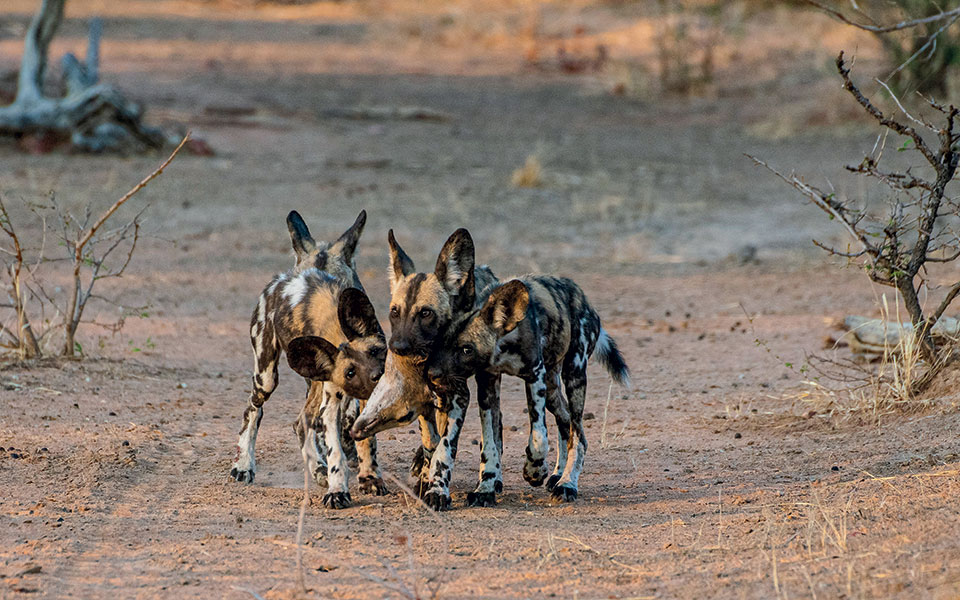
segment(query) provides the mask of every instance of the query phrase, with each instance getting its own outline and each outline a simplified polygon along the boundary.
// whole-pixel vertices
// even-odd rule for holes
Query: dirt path
[[[741,156],[750,151],[805,172],[836,178],[839,194],[858,191],[838,170],[874,141],[869,128],[842,139],[815,133],[776,141],[747,134],[754,114],[791,110],[784,92],[685,103],[639,101],[610,96],[588,80],[504,67],[500,48],[483,55],[472,70],[459,47],[420,74],[407,69],[431,49],[387,51],[387,26],[321,3],[292,19],[283,10],[230,13],[198,2],[124,3],[126,9],[76,1],[78,16],[108,12],[118,37],[105,46],[105,68],[122,88],[136,90],[161,119],[189,123],[218,150],[214,158],[182,157],[144,195],[151,233],[127,276],[106,290],[128,304],[149,304],[148,317],[131,319],[117,336],[81,331],[89,359],[0,369],[0,598],[247,598],[296,596],[295,537],[303,473],[290,423],[296,414],[302,385],[285,366],[260,430],[257,483],[247,486],[226,480],[252,369],[246,327],[255,296],[272,274],[292,264],[283,218],[291,207],[301,211],[317,238],[330,239],[365,207],[371,216],[357,256],[360,273],[381,317],[387,304],[385,231],[391,226],[420,267],[432,264],[443,240],[455,227],[468,226],[477,242],[478,258],[503,275],[538,270],[572,276],[585,288],[634,371],[635,390],[608,392],[608,378],[591,365],[587,429],[590,446],[577,504],[558,506],[520,478],[527,427],[519,381],[504,382],[504,493],[497,508],[465,508],[479,459],[477,417],[468,417],[453,482],[454,511],[428,514],[398,491],[381,499],[355,494],[356,506],[334,513],[315,503],[306,513],[304,563],[312,598],[405,597],[395,586],[443,598],[674,598],[865,597],[950,598],[960,594],[957,412],[885,417],[878,426],[807,415],[811,406],[798,399],[806,353],[820,351],[832,317],[875,311],[875,290],[846,271],[825,267],[808,240],[838,240],[840,232]],[[109,202],[157,164],[158,157],[26,156],[0,144],[0,189],[8,198],[36,199],[54,189],[63,203]],[[324,116],[329,110],[361,106],[423,106],[450,116],[446,121],[354,120]],[[382,466],[402,477],[419,437],[406,428],[381,436]],[[542,187],[518,190],[509,177],[533,153],[545,168]],[[30,3],[16,1],[11,23],[22,23]],[[755,246],[757,261],[741,266],[734,256]],[[6,67],[19,41],[0,39]],[[144,30],[166,43],[143,41]]]

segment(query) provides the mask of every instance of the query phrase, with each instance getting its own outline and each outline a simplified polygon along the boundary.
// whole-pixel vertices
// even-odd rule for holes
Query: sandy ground
[[[831,321],[850,313],[875,314],[878,292],[853,270],[832,267],[809,242],[841,240],[840,231],[741,155],[746,151],[835,183],[840,194],[865,192],[840,171],[874,143],[873,128],[828,129],[843,109],[810,112],[806,89],[827,103],[838,97],[824,65],[847,38],[835,25],[802,14],[795,18],[820,45],[788,52],[768,44],[780,62],[767,73],[733,61],[711,96],[692,100],[611,95],[614,74],[566,76],[548,64],[532,68],[518,22],[497,20],[511,3],[434,4],[338,3],[269,8],[251,3],[72,1],[61,49],[78,47],[86,15],[107,16],[103,76],[142,99],[160,122],[188,124],[218,151],[214,158],[184,156],[132,203],[127,214],[148,205],[147,237],[125,277],[103,284],[104,293],[127,305],[150,305],[115,335],[88,326],[79,333],[86,359],[3,365],[0,376],[0,598],[289,598],[297,595],[295,534],[302,489],[300,459],[292,429],[303,386],[284,365],[279,389],[268,403],[259,439],[257,483],[246,486],[227,479],[253,366],[245,327],[260,287],[293,263],[283,219],[289,209],[299,209],[319,240],[335,237],[363,207],[371,215],[357,256],[360,274],[381,316],[387,303],[385,231],[391,227],[419,266],[428,268],[449,232],[466,225],[476,239],[478,259],[502,275],[538,271],[572,276],[586,289],[634,371],[635,389],[608,391],[607,375],[590,366],[588,454],[577,504],[556,506],[520,478],[526,434],[523,394],[517,379],[504,383],[505,490],[496,508],[465,508],[479,459],[477,417],[468,418],[453,482],[453,511],[428,513],[398,490],[384,498],[354,495],[355,507],[325,511],[314,488],[305,519],[304,574],[310,598],[574,598],[952,598],[960,595],[959,416],[949,395],[932,411],[841,420],[822,415],[800,397],[809,353],[821,352]],[[52,189],[67,206],[109,203],[155,166],[161,157],[26,156],[0,143],[0,189],[9,202],[43,199]],[[649,48],[630,5],[547,4],[539,52],[550,59],[559,35],[583,19],[589,32],[642,66]],[[419,106],[444,114],[444,121],[343,120],[330,112],[370,106]],[[13,68],[32,2],[14,0],[3,7],[2,68]],[[407,428],[379,436],[384,471],[402,477],[419,436]],[[540,188],[514,188],[510,174],[534,154],[544,167]],[[757,17],[757,45],[791,17],[776,13]],[[99,320],[116,318],[118,309],[105,304],[90,309]],[[739,262],[748,245],[756,248],[755,261]]]

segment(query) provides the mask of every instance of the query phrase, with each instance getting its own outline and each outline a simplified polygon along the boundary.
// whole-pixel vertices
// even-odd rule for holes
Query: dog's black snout
[[[389,345],[390,349],[394,354],[402,356],[406,355],[410,353],[412,348],[411,344],[405,339],[391,339]]]

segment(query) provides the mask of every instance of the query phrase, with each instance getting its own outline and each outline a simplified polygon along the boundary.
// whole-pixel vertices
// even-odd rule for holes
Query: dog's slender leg
[[[324,438],[327,453],[328,477],[328,488],[323,500],[324,505],[330,508],[338,509],[350,506],[351,500],[348,488],[350,473],[346,456],[343,450],[341,442],[342,428],[341,423],[344,403],[348,398],[342,390],[328,382],[323,385],[323,400],[320,417],[323,427],[321,432]]]
[[[575,367],[568,371],[565,364],[564,375],[564,383],[570,411],[570,436],[567,443],[567,459],[563,474],[553,489],[552,494],[556,499],[569,502],[574,501],[578,494],[578,479],[583,466],[587,445],[583,427],[583,412],[585,400],[587,380],[584,359],[583,366]]]
[[[428,491],[424,496],[424,501],[436,511],[449,509],[451,503],[449,485],[456,456],[459,439],[469,401],[469,391],[464,380],[463,385],[451,393],[444,403],[448,407],[447,412],[437,419],[440,437],[440,441],[433,454],[430,465],[430,479]]]
[[[250,333],[255,357],[255,366],[253,380],[253,389],[243,416],[243,423],[238,439],[236,456],[229,475],[238,481],[252,483],[256,472],[255,448],[258,431],[263,415],[262,407],[276,387],[278,378],[278,360],[280,352],[272,323],[265,316],[266,297],[261,296],[257,311],[255,311]]]
[[[557,446],[557,457],[555,469],[546,483],[547,491],[552,491],[561,477],[566,467],[568,444],[570,433],[570,416],[567,401],[563,394],[560,369],[556,369],[547,376],[547,408],[554,416],[558,430],[559,438]]]
[[[481,460],[479,481],[474,491],[467,494],[467,506],[492,506],[496,504],[496,494],[502,491],[501,459],[499,434],[500,414],[500,405],[499,392],[501,376],[478,372],[476,376],[478,395],[478,402],[481,424]]]
[[[543,484],[547,476],[547,470],[546,461],[549,450],[548,434],[545,421],[547,388],[546,381],[547,373],[541,361],[533,370],[533,378],[526,386],[526,394],[530,425],[530,430],[523,475],[524,479],[532,486],[537,487]]]

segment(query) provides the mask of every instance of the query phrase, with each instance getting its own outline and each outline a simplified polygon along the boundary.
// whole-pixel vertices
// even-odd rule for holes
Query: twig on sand
[[[233,589],[250,594],[255,600],[264,600],[262,596],[260,596],[257,592],[250,588],[239,586],[232,586]]]
[[[443,522],[432,508],[428,505],[408,486],[395,476],[390,473],[384,472],[384,476],[397,484],[398,487],[431,515],[438,522]]]

